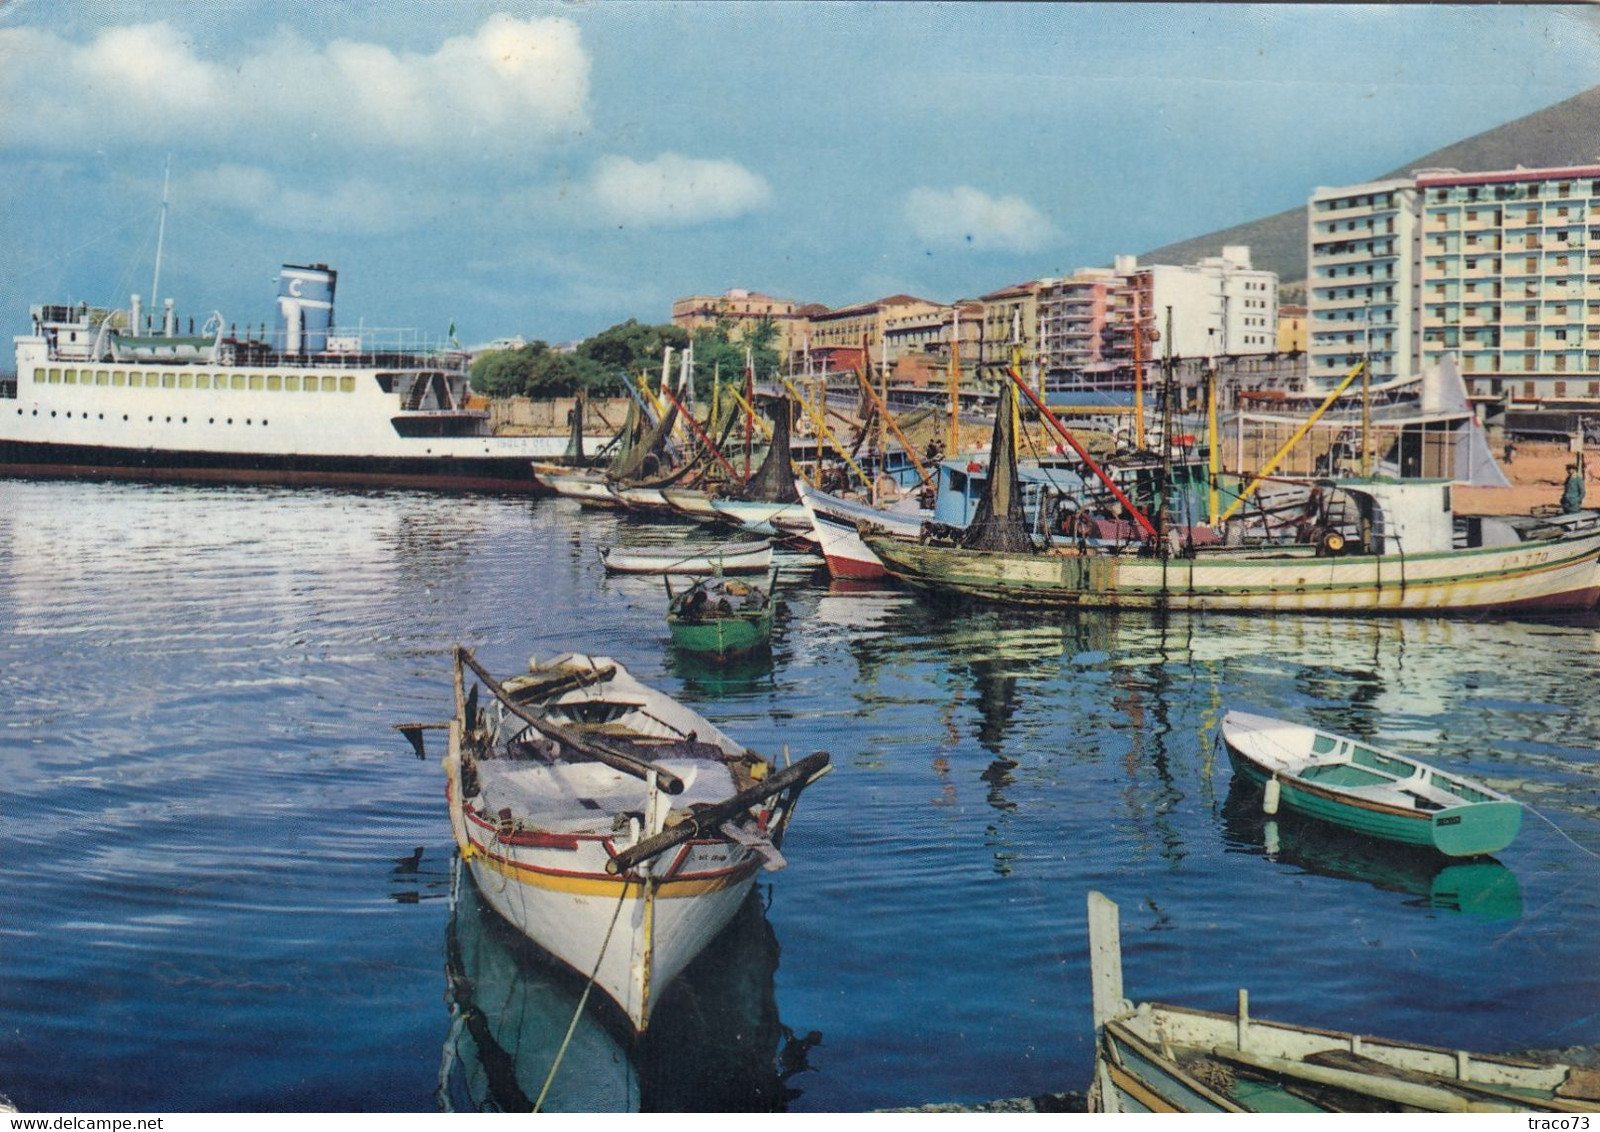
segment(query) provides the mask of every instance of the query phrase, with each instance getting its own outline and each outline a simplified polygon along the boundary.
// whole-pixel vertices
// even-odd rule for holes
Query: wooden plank
[[[1124,1000],[1120,950],[1119,911],[1117,905],[1098,891],[1091,890],[1087,896],[1093,1023],[1097,1029],[1113,1018],[1128,1011],[1131,1006]]]

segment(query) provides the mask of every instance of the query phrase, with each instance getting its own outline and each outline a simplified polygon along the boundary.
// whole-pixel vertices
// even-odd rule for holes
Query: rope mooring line
[[[588,997],[596,980],[616,924],[627,898],[628,884],[624,882],[609,926],[593,970],[580,997],[577,1007],[552,1065],[533,1108],[535,1114],[541,1111],[556,1074],[565,1056],[585,1008]]]

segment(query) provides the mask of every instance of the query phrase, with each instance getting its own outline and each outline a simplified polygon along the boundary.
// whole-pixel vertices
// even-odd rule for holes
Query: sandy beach
[[[1457,513],[1484,515],[1526,514],[1536,506],[1558,505],[1566,476],[1566,467],[1574,458],[1566,445],[1557,443],[1531,443],[1517,446],[1512,462],[1501,466],[1513,484],[1506,488],[1456,487],[1454,494],[1454,507]],[[1586,455],[1587,507],[1600,507],[1600,449],[1591,446]]]

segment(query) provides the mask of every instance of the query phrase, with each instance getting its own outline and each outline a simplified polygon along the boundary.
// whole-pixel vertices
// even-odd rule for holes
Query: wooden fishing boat
[[[803,506],[798,502],[785,503],[726,499],[716,499],[711,502],[712,509],[725,521],[730,522],[749,532],[766,535],[778,534],[777,520],[794,520],[807,521],[807,516]]]
[[[991,447],[991,471],[973,523],[949,541],[904,542],[874,531],[863,531],[864,541],[892,574],[924,587],[1024,605],[1151,609],[1305,612],[1361,615],[1588,609],[1600,598],[1600,517],[1590,511],[1565,524],[1543,519],[1454,518],[1448,480],[1320,479],[1304,520],[1304,541],[1294,545],[1196,545],[1151,522],[1107,476],[1105,482],[1149,537],[1137,546],[1108,548],[1083,542],[1039,548],[1024,525],[1009,415],[1011,382],[1003,386]]]
[[[709,492],[696,488],[666,488],[661,491],[662,496],[670,507],[682,514],[700,521],[718,521],[722,518],[712,505],[713,495]]]
[[[534,946],[489,907],[457,860],[445,939],[446,1001],[450,1009],[435,1097],[440,1111],[515,1112],[752,1111],[761,1096],[778,1096],[778,1055],[783,1033],[773,986],[779,948],[757,892],[753,890],[716,943],[689,964],[661,999],[645,1035],[638,1041],[612,1011],[579,1010],[585,982]],[[718,1057],[706,1058],[703,1053],[706,1033],[718,1034]]]
[[[764,573],[771,569],[773,552],[771,540],[723,544],[704,549],[680,546],[601,547],[600,553],[607,572],[615,573],[694,575]]]
[[[1273,811],[1280,804],[1294,811],[1377,838],[1427,847],[1451,857],[1470,857],[1498,852],[1514,840],[1521,822],[1521,806],[1506,795],[1464,777],[1445,773],[1425,763],[1304,725],[1231,710],[1222,720],[1221,735],[1236,773],[1264,788],[1267,808]]]
[[[602,509],[616,509],[622,505],[604,476],[593,471],[565,469],[535,464],[532,473],[535,482],[563,497],[575,500],[583,507]]]
[[[776,575],[772,572],[763,586],[735,578],[707,578],[674,595],[668,581],[670,602],[667,620],[673,644],[678,649],[703,656],[730,657],[748,653],[769,644],[775,613],[774,586]]]
[[[1252,1018],[1246,990],[1239,990],[1237,1012],[1229,1014],[1157,1003],[1130,1004],[1123,996],[1117,905],[1096,891],[1088,896],[1093,1014],[1096,1034],[1094,1077],[1087,1096],[1090,1112],[1523,1112],[1600,1113],[1600,1071],[1558,1063],[1546,1064]]]
[[[495,911],[535,943],[592,981],[618,1005],[637,1032],[647,1029],[653,1008],[675,976],[731,921],[761,870],[783,867],[779,846],[800,792],[828,769],[828,754],[820,751],[783,768],[732,740],[706,719],[640,682],[612,659],[571,653],[529,666],[529,672],[499,684],[466,650],[454,650],[455,709],[445,767],[452,832],[481,894]],[[490,693],[487,705],[465,687],[471,673]]]
[[[642,512],[668,513],[674,510],[666,499],[661,489],[654,487],[618,484],[612,484],[611,489],[612,493],[625,508]]]
[[[797,489],[831,576],[838,578],[868,579],[885,577],[887,573],[881,560],[862,540],[858,524],[866,522],[878,527],[886,536],[915,541],[919,537],[923,522],[932,518],[932,512],[919,508],[907,510],[876,508],[867,503],[839,498],[797,481]]]

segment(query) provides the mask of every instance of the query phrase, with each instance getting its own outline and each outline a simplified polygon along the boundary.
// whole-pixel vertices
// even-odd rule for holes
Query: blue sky
[[[1303,203],[1315,186],[1357,182],[1441,146],[1554,103],[1600,81],[1600,13],[1585,7],[758,3],[264,3],[12,1],[0,5],[0,333],[22,333],[29,303],[70,300],[120,306],[150,289],[164,161],[173,164],[161,292],[198,319],[216,308],[239,325],[271,319],[279,263],[324,261],[340,270],[338,321],[441,332],[453,319],[464,342],[514,334],[564,342],[630,317],[666,322],[673,297],[743,287],[834,307],[902,291],[946,301],[1153,247]]]

